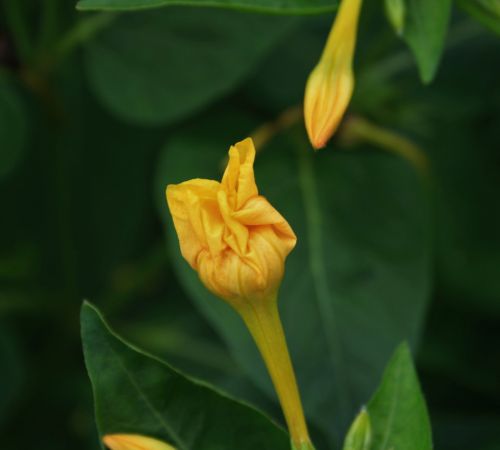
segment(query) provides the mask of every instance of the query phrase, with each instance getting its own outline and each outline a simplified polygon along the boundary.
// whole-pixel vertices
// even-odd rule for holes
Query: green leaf
[[[234,89],[256,66],[270,49],[281,39],[295,22],[294,18],[246,14],[230,11],[190,8],[169,8],[161,11],[149,11],[119,16],[110,27],[98,35],[86,48],[86,65],[92,88],[103,103],[111,112],[126,121],[152,125],[164,124],[184,118]]]
[[[96,419],[100,435],[115,433],[126,433],[147,435],[173,444],[179,450],[252,450],[256,448],[271,450],[284,450],[289,448],[288,438],[285,432],[261,413],[249,406],[216,391],[206,384],[183,375],[162,361],[126,343],[110,329],[97,309],[86,302],[82,308],[81,316],[82,336],[85,359],[94,392]]]
[[[155,8],[169,6],[187,6],[210,7],[244,10],[260,12],[287,14],[310,14],[328,12],[335,10],[338,4],[338,0],[232,0],[80,0],[77,5],[77,9],[84,10],[135,10],[149,8]]]
[[[372,450],[390,450],[394,449],[415,450],[432,450],[432,434],[426,404],[420,388],[418,378],[413,365],[410,350],[407,344],[401,344],[387,365],[381,384],[369,403],[368,407],[373,429],[373,437]]]
[[[427,197],[418,177],[407,163],[393,156],[372,151],[342,153],[331,148],[314,155],[306,142],[279,137],[257,157],[256,172],[259,189],[288,220],[298,236],[298,244],[287,261],[285,278],[280,291],[280,308],[307,413],[339,444],[353,415],[372,393],[383,370],[383,361],[389,357],[395,345],[405,339],[416,342],[429,293],[430,267]],[[168,224],[170,249],[181,280],[197,305],[225,339],[235,358],[255,381],[274,399],[274,393],[257,351],[241,321],[226,304],[213,297],[200,283],[196,274],[182,258],[164,198],[165,185],[197,177],[218,179],[229,145],[247,136],[257,124],[248,118],[230,111],[198,121],[197,125],[180,130],[167,144],[160,162],[156,191],[162,214]]]
[[[403,31],[403,38],[407,43],[411,49],[416,59],[422,81],[427,84],[434,78],[442,54],[450,16],[452,3],[451,0],[406,0],[406,19]]]
[[[497,34],[500,34],[500,2],[497,0],[458,0],[458,5],[473,17]]]
[[[6,78],[0,77],[0,132],[1,140],[0,163],[0,179],[11,173],[22,159],[25,150],[28,132],[28,126],[23,102],[12,83]]]
[[[405,0],[385,0],[385,9],[387,18],[398,35],[401,35],[404,29],[405,15],[406,11]]]

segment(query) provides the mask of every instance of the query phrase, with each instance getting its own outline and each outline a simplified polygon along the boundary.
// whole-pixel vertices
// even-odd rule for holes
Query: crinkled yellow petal
[[[103,436],[103,443],[111,450],[175,450],[175,448],[168,444],[159,440],[145,436],[133,434],[111,434]]]
[[[229,162],[223,177],[222,183],[228,195],[231,207],[236,210],[242,207],[246,201],[259,194],[255,181],[253,167],[256,152],[253,142],[251,138],[247,138],[231,147],[229,151]]]
[[[235,305],[240,300],[254,298],[266,298],[276,292],[283,276],[285,259],[296,243],[296,237],[288,223],[265,198],[259,195],[254,176],[255,149],[251,139],[246,139],[230,147],[228,164],[220,183],[211,180],[195,179],[176,185],[168,185],[166,195],[179,240],[182,255],[198,273],[202,281],[212,292]]]

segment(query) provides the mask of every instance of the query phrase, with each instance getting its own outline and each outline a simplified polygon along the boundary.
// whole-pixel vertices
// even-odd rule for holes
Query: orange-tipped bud
[[[164,442],[146,436],[131,434],[108,434],[103,437],[104,444],[111,450],[175,450],[175,448]]]
[[[312,145],[315,149],[323,148],[335,132],[346,110],[352,96],[354,85],[354,77],[352,67],[357,31],[357,27],[362,0],[343,0],[341,4],[320,60],[318,64],[311,73],[306,85],[304,104],[304,112],[306,128]]]

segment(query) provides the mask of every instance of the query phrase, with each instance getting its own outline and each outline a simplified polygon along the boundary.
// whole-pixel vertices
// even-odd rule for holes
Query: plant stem
[[[341,131],[341,138],[347,143],[359,141],[368,142],[382,149],[398,155],[410,162],[420,173],[427,173],[428,169],[428,161],[424,152],[415,144],[408,139],[392,131],[372,123],[363,118],[357,116],[353,116],[347,119]]]
[[[42,61],[38,71],[45,75],[57,66],[63,59],[80,45],[90,40],[102,30],[111,24],[117,16],[116,14],[106,13],[99,13],[78,21],[56,44],[44,61]]]
[[[309,436],[294,371],[288,349],[284,332],[280,318],[276,298],[261,302],[247,302],[244,307],[239,309],[240,314],[247,326],[263,358],[278,396],[292,440],[293,447],[299,449],[313,449]]]

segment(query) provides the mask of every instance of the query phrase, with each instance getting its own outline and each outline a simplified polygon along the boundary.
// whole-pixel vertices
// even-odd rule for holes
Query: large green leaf
[[[133,10],[177,5],[188,6],[214,7],[243,10],[266,12],[286,14],[309,14],[326,12],[334,10],[338,4],[338,0],[80,0],[76,7],[81,10]]]
[[[377,391],[371,400],[368,407],[373,431],[373,437],[372,450],[390,450],[394,449],[415,450],[432,450],[432,434],[426,404],[420,388],[418,378],[413,365],[410,350],[406,344],[402,344],[396,351],[387,366],[381,383]]]
[[[487,311],[488,317],[500,314],[500,279],[497,275],[500,262],[500,180],[498,173],[500,154],[498,150],[498,119],[500,115],[500,92],[497,88],[500,66],[498,37],[469,22],[466,26],[475,31],[473,39],[450,52],[437,80],[431,87],[417,87],[415,83],[406,83],[404,92],[407,100],[398,107],[393,102],[380,105],[379,110],[391,112],[388,120],[392,127],[406,130],[421,137],[420,142],[427,152],[432,170],[436,219],[436,256],[440,300],[448,299],[450,308],[466,305],[467,310]],[[461,73],[468,76],[456,76]]]
[[[426,83],[430,82],[434,77],[443,51],[451,10],[452,0],[405,0],[405,22],[403,28],[403,37],[413,52],[418,65],[422,81]]]
[[[20,161],[24,153],[28,132],[26,114],[22,100],[16,91],[14,85],[6,78],[0,76],[0,137],[1,141],[0,160],[0,179],[10,173]]]
[[[86,67],[94,91],[108,109],[122,119],[143,124],[165,124],[183,118],[228,92],[241,82],[264,56],[268,50],[280,40],[295,22],[293,18],[247,14],[229,11],[193,8],[169,8],[161,11],[149,11],[119,16],[110,27],[101,33],[86,47]]]
[[[174,444],[178,450],[252,450],[257,449],[284,450],[289,447],[287,434],[258,411],[213,389],[206,384],[183,375],[162,361],[126,343],[110,329],[96,308],[86,302],[82,307],[81,320],[83,347],[87,367],[94,391],[96,419],[100,435],[118,433],[144,434]]]
[[[304,140],[298,142],[283,138],[276,140],[257,157],[256,173],[260,190],[290,222],[299,238],[297,247],[288,259],[286,276],[280,293],[280,308],[308,414],[338,443],[354,413],[372,393],[383,369],[383,361],[388,358],[396,344],[406,338],[415,344],[428,296],[430,276],[427,200],[418,177],[408,164],[392,156],[371,151],[342,153],[330,148],[314,155]],[[196,177],[219,178],[221,165],[229,145],[248,134],[256,123],[231,112],[224,115],[215,115],[181,131],[167,143],[159,168],[157,191],[161,211],[168,225],[171,249],[181,279],[198,306],[214,324],[251,378],[273,396],[272,389],[260,359],[248,334],[240,320],[226,305],[209,294],[180,255],[177,241],[164,200],[164,185]]]

